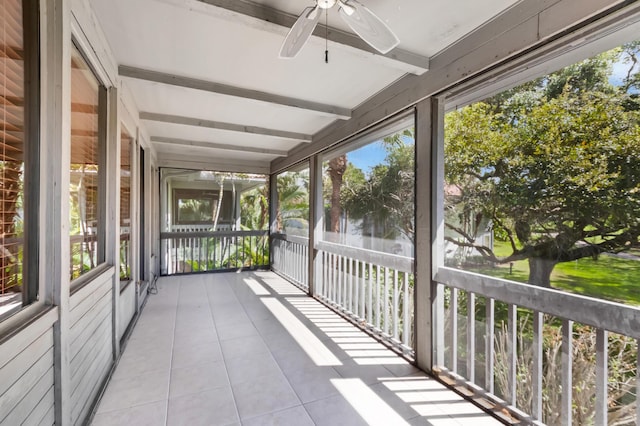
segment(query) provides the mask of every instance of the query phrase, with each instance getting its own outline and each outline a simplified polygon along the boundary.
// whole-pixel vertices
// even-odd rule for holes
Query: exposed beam
[[[140,112],[140,119],[145,120],[176,124],[199,127],[237,132],[288,139],[296,141],[309,143],[312,139],[311,135],[252,126],[247,126],[231,123],[220,122],[195,118],[148,112]]]
[[[254,147],[248,147],[233,145],[207,142],[181,139],[156,136],[151,136],[151,142],[161,144],[166,144],[174,146],[193,147],[211,149],[232,151],[239,152],[245,152],[263,154],[282,157],[287,155],[287,151]]]
[[[198,157],[172,154],[160,151],[158,154],[158,167],[177,168],[185,168],[199,170],[212,170],[224,172],[252,173],[269,174],[269,161],[255,161],[233,160],[222,160],[209,157]]]
[[[324,115],[341,119],[347,119],[351,118],[351,109],[279,95],[255,90],[247,89],[229,85],[182,76],[137,68],[124,65],[119,65],[119,73],[121,76],[176,86],[231,96],[274,104],[310,111]]]
[[[559,64],[558,59],[566,59],[569,55],[559,56],[554,60],[544,61],[546,55],[552,56],[557,49],[566,48],[577,49],[583,43],[615,36],[612,26],[621,31],[634,31],[636,22],[640,23],[640,1],[633,2],[618,9],[617,5],[625,3],[620,0],[591,0],[587,3],[580,0],[524,0],[517,3],[495,19],[476,29],[456,44],[458,48],[449,48],[434,56],[429,74],[420,76],[407,75],[374,95],[353,110],[353,117],[349,121],[332,123],[312,136],[315,143],[291,149],[287,157],[274,159],[271,173],[277,173],[361,132],[427,98],[457,85],[466,80],[472,85],[479,86],[479,82],[469,77],[479,75],[483,70],[492,69],[492,73],[487,73],[487,79],[499,79],[504,83],[506,78],[515,78],[531,72],[531,78],[549,73],[573,62]],[[595,21],[591,18],[606,12],[608,14]],[[570,10],[571,14],[560,12]],[[568,29],[573,30],[561,36]],[[591,53],[596,54],[604,49]]]
[[[354,34],[320,24],[318,24],[313,34],[318,37],[325,38],[332,42],[353,48],[373,56],[387,63],[388,66],[418,75],[425,73],[429,68],[429,58],[397,48],[386,54],[382,54],[371,47],[358,36]],[[297,16],[266,6],[246,0],[197,0],[203,3],[263,21],[273,25],[291,28],[297,19]],[[301,4],[301,11],[305,3]]]

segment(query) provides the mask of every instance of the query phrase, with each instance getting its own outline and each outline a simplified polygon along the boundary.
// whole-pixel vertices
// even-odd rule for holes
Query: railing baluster
[[[389,335],[389,325],[388,321],[389,313],[388,315],[389,310],[388,308],[390,296],[389,298],[388,278],[387,275],[388,268],[384,268],[384,300],[383,298],[384,304],[384,333]]]
[[[403,316],[403,336],[402,341],[405,346],[410,346],[411,342],[410,329],[410,309],[409,305],[410,301],[409,294],[409,279],[407,273],[403,273],[403,304],[402,308]]]
[[[334,276],[335,265],[333,260],[333,256],[330,252],[326,258],[328,270],[327,277],[328,277],[327,286],[326,292],[331,302],[332,301],[336,300],[337,294],[335,287],[335,283]]]
[[[393,272],[394,281],[393,282],[393,314],[392,312],[393,318],[393,337],[395,340],[399,340],[399,294],[398,275],[398,271],[394,269]]]
[[[561,424],[565,426],[570,426],[572,423],[572,335],[573,321],[564,319],[562,325],[562,372],[561,385],[562,389],[561,400]]]
[[[360,318],[366,319],[367,311],[365,307],[366,285],[366,263],[363,261],[361,265],[361,269],[360,271],[361,275],[360,282]]]
[[[475,293],[469,292],[467,294],[467,360],[467,374],[469,382],[475,383]]]
[[[594,425],[607,425],[608,421],[608,336],[606,331],[602,329],[596,329],[596,389],[595,412]]]
[[[494,393],[494,353],[495,343],[494,339],[495,333],[495,299],[486,297],[486,335],[485,350],[486,354],[485,369],[485,387],[490,393]]]
[[[343,284],[344,272],[343,274],[344,268],[344,260],[342,256],[337,255],[338,263],[338,298],[334,301],[339,305],[344,306],[344,297]]]
[[[381,267],[378,265],[376,265],[376,279],[375,277],[376,283],[375,287],[376,289],[376,305],[375,324],[377,329],[382,329],[382,325],[380,315],[381,311],[380,300],[381,273]]]
[[[451,288],[450,312],[451,318],[451,337],[452,341],[451,352],[451,370],[456,374],[458,369],[457,366],[458,356],[457,352],[458,344],[458,288]]]
[[[517,382],[516,384],[517,373],[517,306],[509,303],[508,308],[508,322],[507,326],[508,330],[508,384],[509,382],[507,399],[510,405],[516,406],[517,392]]]
[[[358,306],[359,298],[359,261],[354,259],[353,263],[354,269],[352,270],[353,282],[353,293],[352,306],[353,304],[352,312],[357,316],[359,316]]]
[[[544,320],[542,312],[534,311],[533,314],[533,339],[532,343],[533,355],[531,376],[532,378],[532,415],[535,420],[542,421],[543,405],[542,407],[543,399],[542,401],[543,384],[542,380],[543,372],[543,332]]]
[[[368,291],[367,314],[367,321],[371,324],[373,324],[373,316],[374,318],[373,311],[373,264],[368,262]]]

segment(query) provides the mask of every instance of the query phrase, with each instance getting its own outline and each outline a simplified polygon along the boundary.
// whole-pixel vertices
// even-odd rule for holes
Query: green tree
[[[415,233],[414,224],[414,191],[415,181],[414,166],[415,150],[413,140],[413,129],[411,128],[382,139],[383,144],[386,154],[384,162],[373,167],[367,179],[360,170],[360,176],[347,179],[345,174],[345,180],[350,182],[351,191],[345,194],[345,207],[349,212],[350,216],[356,219],[367,219],[376,223],[376,227],[381,234],[376,236],[389,239],[396,238],[400,233],[413,242]]]
[[[245,192],[241,194],[240,202],[241,210],[241,224],[245,229],[256,230],[266,230],[268,225],[269,211],[269,182],[267,178],[266,183],[258,187]]]
[[[278,206],[276,222],[278,231],[284,231],[295,223],[302,223],[308,230],[309,210],[309,190],[308,192],[309,178],[308,173],[291,172],[282,174],[277,177]]]
[[[342,210],[341,197],[341,192],[343,181],[343,176],[347,168],[348,161],[346,154],[338,156],[328,161],[327,173],[331,183],[330,206],[330,232],[339,232],[340,230],[339,224]]]
[[[550,287],[550,274],[556,264],[606,252],[620,252],[639,245],[640,225],[640,132],[638,112],[628,109],[629,93],[608,83],[614,53],[608,53],[565,69],[520,90],[511,91],[510,96],[468,106],[447,115],[445,126],[446,183],[457,189],[448,193],[449,216],[473,213],[476,223],[489,220],[495,232],[510,241],[512,254],[500,258],[477,239],[478,233],[462,226],[463,220],[447,220],[446,225],[453,234],[446,237],[448,241],[474,250],[493,262],[502,263],[527,259],[530,267],[529,283]]]

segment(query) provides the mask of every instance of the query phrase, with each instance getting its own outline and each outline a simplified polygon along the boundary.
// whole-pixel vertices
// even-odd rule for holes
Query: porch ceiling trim
[[[358,36],[341,30],[323,25],[319,23],[314,31],[313,35],[324,39],[326,37],[329,41],[349,47],[372,55],[389,66],[416,75],[421,75],[429,70],[430,58],[397,48],[386,54],[382,54],[370,46]],[[246,0],[196,0],[237,14],[243,15],[263,21],[270,25],[291,28],[298,17],[282,11]]]
[[[320,103],[249,89],[177,75],[148,70],[124,65],[119,65],[119,76],[159,83],[203,91],[236,97],[301,109],[344,120],[351,118],[351,109]]]
[[[245,133],[287,139],[299,142],[304,142],[308,143],[312,141],[312,136],[307,134],[285,131],[252,126],[247,126],[238,124],[214,121],[190,117],[180,116],[143,111],[139,113],[141,120],[155,121],[159,122],[191,126]]]
[[[287,151],[263,148],[255,147],[244,147],[233,145],[208,142],[183,139],[163,137],[159,136],[151,136],[151,140],[153,143],[166,144],[177,146],[193,147],[231,151],[256,153],[283,157],[287,155]]]
[[[158,154],[158,167],[203,170],[210,170],[226,172],[249,173],[269,174],[269,162],[238,160],[221,160],[213,158],[201,157],[197,157],[186,155],[177,155],[165,153],[161,151]]]

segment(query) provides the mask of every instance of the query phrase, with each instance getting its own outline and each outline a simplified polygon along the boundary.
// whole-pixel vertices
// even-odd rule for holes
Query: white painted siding
[[[102,384],[108,373],[113,361],[112,340],[112,290],[113,268],[109,272],[102,275],[71,296],[70,311],[70,356],[71,388],[71,420],[73,424],[80,424],[85,420]]]
[[[130,323],[136,311],[136,285],[132,282],[130,282],[123,291],[121,291],[119,296],[120,298],[118,306],[119,310],[118,334],[118,338],[121,339]]]
[[[49,310],[19,332],[14,335],[0,345],[0,425],[35,424],[54,424],[54,342],[53,327],[58,315],[58,310],[54,308]]]

